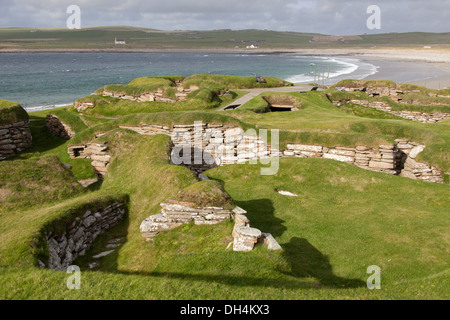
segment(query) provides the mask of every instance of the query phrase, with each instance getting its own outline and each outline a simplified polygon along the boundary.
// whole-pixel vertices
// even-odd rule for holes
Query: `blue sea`
[[[42,106],[49,107],[72,104],[76,99],[90,94],[100,87],[109,84],[125,84],[138,77],[147,76],[176,75],[188,76],[201,73],[210,74],[224,74],[240,76],[249,76],[253,74],[278,77],[285,80],[297,83],[307,83],[313,80],[310,70],[310,64],[325,65],[329,68],[329,77],[324,84],[330,84],[346,78],[362,79],[376,72],[376,67],[372,64],[349,58],[329,58],[325,57],[246,54],[177,53],[0,53],[0,98],[18,102],[29,111],[35,110]]]

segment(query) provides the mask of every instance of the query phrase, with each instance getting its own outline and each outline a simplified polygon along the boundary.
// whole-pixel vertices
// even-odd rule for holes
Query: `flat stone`
[[[425,148],[425,146],[424,145],[420,145],[418,146],[417,146],[412,149],[411,150],[409,154],[409,157],[414,158],[416,158],[419,153],[422,152]]]
[[[238,206],[237,206],[231,211],[237,215],[244,215],[248,212],[247,211]]]
[[[97,259],[108,255],[112,253],[113,252],[115,251],[113,250],[107,250],[109,251],[105,251],[94,256],[91,258]]]
[[[277,192],[282,195],[294,197],[298,197],[298,195],[294,193],[287,191],[282,190],[278,190]]]
[[[258,229],[250,227],[244,226],[238,226],[234,228],[236,232],[237,233],[245,237],[249,237],[254,238],[256,239],[261,237],[262,235],[261,231]]]
[[[275,239],[270,233],[262,233],[262,235],[264,239],[264,244],[266,244],[268,250],[282,250],[282,248]]]

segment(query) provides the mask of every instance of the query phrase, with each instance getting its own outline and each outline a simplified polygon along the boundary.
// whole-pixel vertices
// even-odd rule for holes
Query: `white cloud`
[[[369,5],[376,4],[380,6],[382,11],[382,29],[378,32],[396,32],[417,31],[446,32],[450,31],[450,19],[449,14],[450,0],[432,0],[428,1],[410,0],[391,1],[387,0],[368,1],[364,0],[307,0],[303,1],[293,0],[171,0],[158,1],[130,0],[61,0],[17,0],[12,2],[0,0],[0,27],[64,27],[67,17],[66,8],[73,3],[81,7],[82,26],[115,25],[129,25],[169,30],[180,29],[201,30],[222,28],[239,29],[252,28],[332,34],[360,34],[371,31],[366,29],[366,21],[368,17],[366,10]]]

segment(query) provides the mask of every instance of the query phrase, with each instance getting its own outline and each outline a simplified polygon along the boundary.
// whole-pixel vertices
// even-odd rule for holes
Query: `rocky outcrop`
[[[83,256],[93,243],[98,236],[106,232],[120,223],[126,215],[126,208],[125,203],[117,202],[107,205],[104,209],[94,211],[90,210],[86,210],[75,217],[72,221],[68,222],[64,231],[54,230],[46,230],[43,236],[47,245],[48,257],[47,261],[38,260],[40,267],[58,270],[66,270],[68,266],[72,265],[75,259],[79,256]]]
[[[29,120],[25,120],[23,121],[17,122],[9,124],[0,125],[0,161],[20,152],[31,146],[32,142],[32,138],[29,126]]]
[[[219,207],[198,207],[193,203],[170,200],[165,203],[161,203],[162,210],[159,214],[153,215],[147,218],[141,223],[140,228],[141,233],[147,240],[151,240],[156,235],[164,231],[170,230],[184,224],[187,224],[193,221],[197,225],[213,225],[231,219],[232,211]]]
[[[57,136],[64,139],[68,140],[72,138],[75,134],[75,133],[70,126],[61,121],[57,116],[51,114],[46,116],[46,126],[49,131],[53,136]]]

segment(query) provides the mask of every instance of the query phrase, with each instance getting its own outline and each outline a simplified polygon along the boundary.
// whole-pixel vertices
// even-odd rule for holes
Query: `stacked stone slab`
[[[287,144],[287,149],[283,152],[283,157],[318,158],[324,158],[331,159],[352,164],[364,169],[396,175],[400,175],[406,177],[418,180],[433,182],[443,183],[443,172],[437,168],[424,163],[417,162],[415,159],[420,152],[424,150],[425,146],[418,143],[409,141],[406,139],[396,139],[397,145],[381,145],[377,148],[373,148],[360,145],[353,148],[345,147],[339,147],[329,148],[324,146],[316,145]]]
[[[407,177],[413,179],[431,182],[443,183],[443,172],[437,168],[424,163],[417,162],[416,158],[420,152],[421,152],[425,149],[425,145],[410,141],[407,139],[396,139],[398,149],[401,151],[401,162],[403,166],[400,176]]]
[[[31,133],[29,127],[29,121],[27,120],[9,124],[0,125],[0,160],[3,160],[31,146],[32,142],[32,138]]]
[[[283,156],[288,157],[313,158],[320,158],[331,159],[355,165],[364,169],[392,174],[397,174],[397,152],[394,145],[380,145],[379,148],[371,148],[366,146],[346,147],[336,147],[330,148],[323,146],[317,145],[288,144],[287,149],[283,152]]]
[[[236,164],[275,156],[286,157],[315,158],[324,158],[349,163],[368,170],[398,175],[405,171],[403,176],[426,181],[443,182],[443,172],[434,167],[415,161],[413,157],[408,157],[408,150],[421,145],[414,142],[408,142],[411,148],[406,147],[401,142],[397,145],[381,145],[377,148],[360,145],[353,147],[328,147],[319,145],[287,144],[287,148],[282,152],[274,150],[256,135],[244,135],[242,128],[229,125],[205,123],[197,127],[193,124],[174,125],[172,129],[167,126],[143,124],[139,126],[119,126],[122,128],[132,130],[144,135],[165,134],[170,136],[174,145],[171,154],[170,163],[184,166],[190,169],[198,175],[211,168],[228,164]],[[106,172],[111,157],[106,154],[107,144],[86,144],[88,145],[70,146],[69,151],[71,158],[87,158],[95,160],[92,164],[97,172],[103,176]]]
[[[84,158],[94,160],[90,163],[94,168],[94,172],[101,177],[105,175],[111,160],[111,156],[107,153],[108,149],[107,143],[88,143],[81,145],[73,145],[68,147],[68,152],[71,159]]]
[[[79,100],[75,101],[73,105],[75,109],[79,112],[82,112],[90,108],[94,108],[95,106],[96,105],[92,102],[77,101]]]
[[[147,218],[141,223],[140,228],[141,233],[147,240],[151,240],[156,235],[164,231],[170,230],[184,224],[187,224],[193,221],[197,225],[213,225],[231,219],[232,211],[219,207],[198,207],[193,203],[170,200],[165,203],[160,203],[162,209],[159,214],[153,215]]]
[[[384,112],[388,113],[410,120],[418,122],[427,123],[434,123],[445,120],[450,118],[450,113],[437,112],[433,112],[429,113],[417,111],[403,110],[398,111],[392,110],[391,106],[385,102],[380,101],[358,100],[355,99],[351,100],[345,100],[334,102],[332,103],[338,106],[349,102],[367,107],[371,107]]]
[[[38,261],[40,267],[58,270],[66,270],[68,266],[72,265],[75,259],[79,256],[83,256],[93,243],[98,236],[106,232],[120,223],[126,215],[126,207],[124,203],[118,202],[114,202],[101,210],[93,212],[90,210],[86,210],[83,215],[77,216],[75,219],[68,223],[65,232],[59,233],[55,230],[47,230],[44,235],[48,248],[48,261]]]
[[[71,139],[75,134],[75,133],[71,128],[71,127],[60,120],[57,116],[53,115],[47,115],[46,118],[46,126],[49,131],[53,136],[57,136],[67,140]]]
[[[258,229],[250,227],[250,221],[246,215],[247,211],[237,206],[233,211],[235,215],[235,223],[232,234],[233,238],[233,251],[245,251],[243,252],[251,251],[258,242],[262,242],[266,245],[269,250],[281,250],[281,246],[277,242],[270,233],[263,233]]]
[[[165,97],[161,88],[160,88],[153,92],[147,92],[140,95],[129,95],[122,93],[115,92],[104,89],[101,95],[106,96],[123,99],[136,101],[141,102],[150,102],[155,101],[172,103],[187,100],[187,95],[193,91],[198,89],[198,87],[191,86],[190,88],[186,89],[181,85],[177,83],[176,89],[175,98]]]
[[[177,124],[170,128],[166,126],[158,125],[141,124],[140,126],[130,126],[122,125],[121,128],[128,129],[144,135],[165,134],[170,136],[174,146],[172,152],[171,163],[186,166],[197,174],[199,174],[213,167],[229,164],[234,164],[268,157],[272,155],[269,146],[261,139],[256,135],[244,135],[243,129],[232,125],[228,125],[213,123],[202,123],[201,125],[189,124]]]

